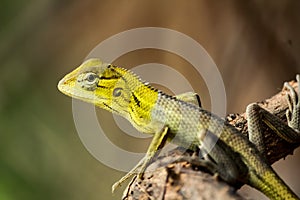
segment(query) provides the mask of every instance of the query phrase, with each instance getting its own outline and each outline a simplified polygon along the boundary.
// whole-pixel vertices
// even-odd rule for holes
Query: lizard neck
[[[128,84],[129,92],[128,96],[130,98],[128,106],[128,114],[126,117],[132,124],[135,128],[142,132],[154,134],[151,124],[152,122],[152,117],[151,113],[153,108],[156,104],[158,97],[159,90],[155,89],[150,85],[140,80],[139,77],[132,73],[126,73],[123,77]]]

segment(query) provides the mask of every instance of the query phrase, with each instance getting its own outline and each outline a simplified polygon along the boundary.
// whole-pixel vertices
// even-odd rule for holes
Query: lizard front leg
[[[148,165],[152,162],[154,157],[158,154],[159,150],[165,145],[167,139],[168,127],[164,127],[163,129],[155,134],[148,149],[146,154],[144,158],[141,159],[137,165],[118,181],[112,185],[112,192],[114,192],[116,188],[121,186],[121,184],[134,175],[137,175],[139,179],[140,178],[142,177]],[[187,92],[182,94],[176,95],[177,100],[178,99],[201,107],[201,103],[199,95],[196,93],[191,92]],[[211,167],[211,171],[213,171],[213,167]]]
[[[148,165],[152,162],[154,157],[159,153],[159,150],[163,148],[167,140],[168,127],[165,126],[162,130],[156,133],[155,133],[150,145],[144,158],[142,158],[136,166],[129,172],[118,181],[112,185],[112,192],[114,192],[117,187],[121,186],[121,184],[134,175],[137,175],[138,178],[142,178],[143,175]]]
[[[187,93],[183,93],[175,96],[177,99],[193,104],[199,107],[202,107],[200,97],[197,93],[191,92],[185,92]]]

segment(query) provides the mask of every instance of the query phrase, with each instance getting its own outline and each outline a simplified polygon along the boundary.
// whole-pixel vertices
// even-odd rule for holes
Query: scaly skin
[[[226,168],[218,170],[225,174],[223,178],[233,184],[238,183],[247,184],[259,190],[271,199],[298,199],[297,197],[265,161],[257,149],[255,145],[242,135],[239,131],[219,117],[191,103],[180,100],[176,97],[170,96],[141,81],[138,77],[128,70],[108,64],[104,63],[97,59],[89,59],[72,72],[66,75],[58,84],[58,89],[66,95],[94,104],[99,107],[120,115],[124,117],[132,123],[135,128],[142,132],[150,134],[159,134],[166,127],[169,129],[168,140],[180,146],[184,146],[193,150],[197,147],[203,145],[203,134],[210,133],[218,136],[219,140],[217,144],[219,149],[227,153],[225,161],[212,151],[210,155],[217,164]],[[234,170],[227,166],[233,166]],[[235,164],[230,163],[237,160]]]

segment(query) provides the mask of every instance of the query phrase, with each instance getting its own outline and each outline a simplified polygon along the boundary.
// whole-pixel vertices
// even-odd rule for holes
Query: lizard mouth
[[[68,96],[73,96],[74,94],[74,92],[72,92],[72,88],[68,83],[68,81],[64,78],[60,80],[57,86],[58,90],[64,94]]]

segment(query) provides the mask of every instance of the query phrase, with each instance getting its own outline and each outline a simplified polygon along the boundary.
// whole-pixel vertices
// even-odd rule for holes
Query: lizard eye
[[[90,73],[92,72],[88,73],[85,75],[85,80],[86,80],[90,83],[92,84],[96,82],[94,81],[96,81],[98,76],[94,73]]]
[[[115,88],[113,91],[113,96],[115,97],[119,97],[120,96],[122,92],[122,88]]]
[[[81,87],[86,89],[87,90],[93,91],[94,90],[98,87],[97,86],[99,80],[98,75],[92,72],[89,72],[85,74],[81,74],[78,79],[79,80],[77,80],[79,84]]]

